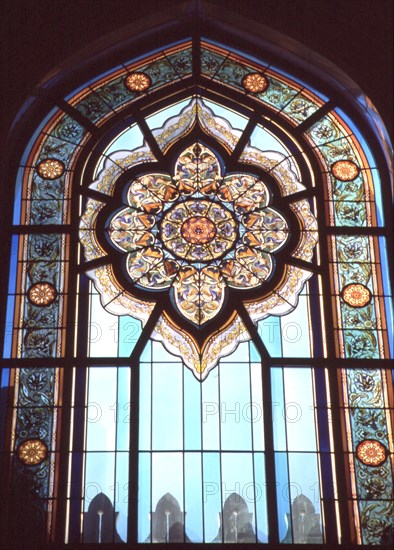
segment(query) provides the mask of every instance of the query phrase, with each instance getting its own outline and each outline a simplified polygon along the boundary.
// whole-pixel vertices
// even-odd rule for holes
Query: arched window
[[[390,186],[389,144],[381,120],[363,96],[353,97],[341,76],[268,43],[197,10],[143,32],[42,83],[40,98],[26,114],[31,132],[21,157],[10,161],[16,189],[11,234],[2,380],[6,519],[13,541],[25,542],[31,535],[43,543],[255,543],[350,544],[388,544],[391,539],[392,452],[390,361],[392,354],[392,319],[387,247]],[[156,32],[153,50],[149,32]]]

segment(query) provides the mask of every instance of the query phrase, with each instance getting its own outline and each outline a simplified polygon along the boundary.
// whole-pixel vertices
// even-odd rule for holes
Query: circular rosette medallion
[[[343,299],[345,303],[352,307],[358,308],[359,307],[363,307],[371,301],[372,295],[369,289],[365,285],[352,283],[345,286],[342,290],[341,294]]]
[[[22,442],[17,449],[17,453],[19,458],[25,465],[32,466],[38,465],[46,459],[48,453],[48,449],[46,443],[40,439],[29,439]]]
[[[148,89],[151,85],[151,80],[150,76],[145,73],[141,72],[133,72],[126,77],[124,82],[127,89],[132,92],[142,92]]]
[[[360,171],[359,167],[352,161],[346,160],[341,160],[335,162],[331,167],[332,174],[338,179],[342,181],[351,181],[355,179],[358,175]]]
[[[44,307],[50,305],[55,299],[57,294],[55,287],[51,283],[45,282],[39,282],[32,285],[28,290],[27,295],[30,302],[35,305]]]
[[[242,86],[248,91],[255,93],[264,92],[268,88],[269,82],[267,78],[263,75],[259,73],[255,72],[256,73],[251,73],[245,76],[242,80]]]
[[[237,224],[230,211],[216,202],[205,200],[190,200],[176,205],[165,214],[161,226],[160,236],[164,246],[173,254],[178,257],[193,262],[207,262],[220,258],[232,248],[237,238]]]
[[[386,447],[379,441],[370,439],[366,439],[358,444],[356,450],[356,456],[364,465],[369,466],[374,466],[376,467],[381,465],[385,462],[388,453]]]

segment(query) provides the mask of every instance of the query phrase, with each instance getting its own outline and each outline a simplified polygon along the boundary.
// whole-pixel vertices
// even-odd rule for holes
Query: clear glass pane
[[[316,428],[314,412],[314,401],[312,387],[312,376],[311,369],[297,368],[284,368],[285,397],[286,401],[284,410],[286,422],[287,442],[287,447],[289,451],[316,451]]]
[[[184,454],[185,468],[185,530],[187,539],[195,543],[203,542],[203,495],[202,472],[202,457],[201,453],[189,453]]]
[[[251,400],[251,393],[249,371],[249,363],[227,363],[221,362],[219,368],[220,390],[220,414],[221,446],[222,450],[251,450],[252,446],[252,423],[250,419],[252,411],[250,406]]]
[[[117,369],[109,367],[94,367],[89,369],[88,388],[88,397],[86,417],[87,427],[86,446],[86,450],[114,451],[116,446],[116,428],[117,412],[116,408],[117,396]]]
[[[152,365],[152,448],[155,450],[174,450],[183,448],[183,423],[182,382],[182,364],[174,362],[173,364],[165,363],[158,363],[154,362]]]

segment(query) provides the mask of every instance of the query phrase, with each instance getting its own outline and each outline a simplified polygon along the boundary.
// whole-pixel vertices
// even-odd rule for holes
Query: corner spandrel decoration
[[[215,115],[199,98],[193,101],[179,114],[179,121],[188,120],[188,124],[177,125],[173,116],[155,136],[171,143],[171,134],[176,131],[179,142],[194,125],[199,129],[199,138],[188,144],[174,160],[169,152],[169,166],[176,160],[173,171],[148,170],[141,164],[140,176],[134,167],[133,176],[125,180],[125,159],[139,156],[129,151],[118,152],[111,155],[92,187],[112,196],[104,205],[89,198],[82,217],[80,238],[87,260],[104,257],[104,265],[88,273],[100,294],[103,306],[115,315],[132,314],[145,324],[157,300],[163,305],[162,314],[151,336],[160,341],[172,352],[180,356],[201,381],[223,356],[233,351],[240,342],[251,338],[237,312],[237,304],[243,303],[254,322],[274,312],[281,315],[295,308],[298,295],[311,272],[291,265],[291,256],[310,262],[317,239],[317,224],[307,201],[281,201],[281,196],[294,194],[303,187],[289,163],[282,163],[275,173],[275,167],[283,160],[280,153],[253,150],[254,157],[248,160],[252,169],[228,172],[218,153],[204,144],[205,121],[214,119],[219,151],[228,141],[227,135],[238,138],[239,131],[233,129],[228,121]],[[271,177],[265,180],[266,165],[270,165]],[[114,178],[114,164],[123,168]],[[231,139],[227,150],[234,150]],[[277,183],[274,193],[272,175]],[[111,185],[103,185],[110,179]],[[144,154],[149,157],[145,146]]]

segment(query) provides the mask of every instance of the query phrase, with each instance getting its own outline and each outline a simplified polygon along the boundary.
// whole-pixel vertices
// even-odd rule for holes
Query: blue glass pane
[[[302,495],[306,496],[311,502],[315,509],[315,513],[320,516],[316,519],[316,524],[321,525],[322,521],[321,516],[319,474],[318,469],[317,454],[313,453],[288,453],[290,479],[289,488],[289,495],[292,503],[296,497]],[[299,518],[292,518],[294,523]],[[295,540],[294,542],[299,542]]]
[[[378,170],[374,169],[371,172],[373,177],[376,208],[377,220],[378,226],[384,226],[384,214],[382,197],[381,188],[381,183],[380,176]]]
[[[247,118],[240,115],[218,104],[205,99],[204,100],[204,104],[211,109],[214,113],[216,115],[223,118],[229,122],[234,129],[239,129],[244,130],[247,124],[248,120]]]
[[[218,534],[218,524],[219,514],[221,511],[221,486],[220,463],[220,453],[203,453],[203,499],[204,521],[205,541],[210,542],[216,538]]]
[[[265,466],[264,453],[254,453],[254,465],[255,487],[255,493],[256,497],[255,506],[256,511],[257,535],[258,542],[267,543],[268,541],[268,526],[267,509],[266,486]]]
[[[387,323],[388,335],[390,351],[390,357],[394,357],[394,353],[393,330],[393,308],[392,301],[389,297],[384,299]]]
[[[272,368],[271,373],[272,408],[273,422],[274,449],[283,451],[287,449],[286,441],[285,414],[284,392],[283,385],[283,373],[281,368]]]
[[[381,258],[382,274],[383,282],[384,296],[391,296],[391,286],[389,276],[389,266],[387,253],[386,238],[384,237],[379,237],[379,249]]]
[[[275,453],[275,470],[276,474],[277,496],[278,519],[279,535],[279,541],[282,541],[285,537],[287,533],[290,514],[289,482],[288,472],[287,453]]]
[[[249,411],[245,408],[244,413],[248,420],[252,423],[253,435],[253,450],[264,450],[264,434],[262,388],[262,384],[261,363],[252,363],[250,366],[251,385],[252,393],[252,401],[249,407]]]
[[[150,362],[152,359],[152,342],[150,341],[148,341],[141,355],[141,362]]]
[[[202,480],[202,457],[201,453],[185,453],[184,457],[185,465],[185,528],[186,536],[193,542],[203,542],[203,496],[202,491],[203,487]]]
[[[140,129],[136,124],[130,128],[126,130],[114,139],[110,145],[103,153],[102,157],[101,157],[96,169],[96,174],[102,169],[106,158],[112,153],[116,151],[127,150],[131,151],[132,150],[143,145],[143,135]]]
[[[249,59],[259,64],[260,66],[262,63],[266,66],[269,63],[265,61],[260,58],[254,57],[255,56],[245,54],[245,52],[241,51],[236,48],[232,48],[231,50],[234,54],[235,53],[239,54],[245,57],[245,59]],[[228,49],[228,45],[223,45],[222,43],[212,40],[208,40],[205,36],[202,40],[207,44],[210,44],[218,46],[224,49],[227,53]]]
[[[182,381],[182,365],[180,362],[171,364],[154,362],[152,366],[152,448],[158,450],[175,450],[183,447]]]
[[[109,367],[94,367],[89,369],[88,388],[87,415],[87,426],[86,449],[89,451],[115,451],[116,422],[117,416],[116,400],[117,378],[117,369]]]
[[[152,368],[150,363],[140,363],[140,376],[139,407],[139,450],[151,450],[151,376],[152,376],[151,372]]]
[[[181,511],[184,511],[183,494],[183,458],[182,453],[173,453],[175,452],[163,453],[157,452],[152,454],[152,511],[154,511],[160,499],[168,493],[177,500]]]
[[[151,478],[151,457],[150,453],[139,453],[138,485],[138,542],[150,542],[151,523],[150,521],[151,513],[151,486],[150,482]],[[129,490],[133,490],[132,486]]]
[[[250,515],[248,523],[251,524],[248,530],[248,542],[255,542],[256,525],[255,522],[255,503],[256,499],[255,490],[255,482],[253,472],[253,466],[252,453],[222,453],[221,457],[222,465],[222,504],[225,505],[226,500],[232,496],[234,500],[241,508],[242,499],[247,507]],[[224,542],[231,541],[234,537],[229,537],[226,541],[226,531],[224,531]]]
[[[183,367],[184,379],[184,445],[186,450],[199,450],[202,448],[201,433],[201,384],[195,377],[190,369]]]
[[[300,294],[297,307],[290,313],[283,317],[280,317],[282,338],[283,356],[286,357],[310,357],[311,355],[309,333],[308,298]]]
[[[24,168],[19,168],[17,175],[15,187],[14,207],[13,224],[16,225],[20,224],[21,218],[21,204],[22,190],[23,180]]]
[[[169,352],[166,349],[161,343],[152,341],[152,361],[156,361],[165,362],[167,361],[171,363],[180,363],[180,359]]]
[[[84,505],[85,513],[88,509],[89,505],[96,496],[100,493],[104,493],[114,505],[114,493],[115,457],[115,453],[95,452],[87,452],[86,457],[85,484],[84,499]]]
[[[127,519],[128,513],[129,491],[128,475],[129,469],[129,452],[122,452],[120,453],[116,453],[116,471],[115,494],[115,512],[118,512],[116,524],[116,529],[119,535],[125,543],[127,540]]]
[[[203,446],[204,450],[219,450],[219,422],[220,418],[219,405],[218,382],[218,375],[219,369],[215,368],[209,375],[202,384],[202,418],[203,440]]]
[[[19,238],[17,235],[13,235],[11,241],[10,267],[9,280],[8,293],[11,294],[15,293],[16,283],[16,275],[18,255],[18,248]]]
[[[9,379],[10,369],[6,368],[3,368],[1,372],[1,387],[3,388],[7,388],[9,385]]]
[[[260,126],[256,126],[251,136],[251,145],[263,151],[273,151],[281,153],[286,157],[291,156],[291,154],[288,149],[284,146],[282,142],[270,132],[266,129]]]
[[[118,346],[117,342],[118,338],[118,317],[105,310],[101,304],[100,297],[97,293],[91,294],[91,304],[90,325],[89,323],[90,332],[89,336],[90,352],[90,357],[117,357]]]
[[[249,342],[249,347],[250,361],[255,362],[260,362],[261,360],[260,354],[259,353],[254,343],[252,342],[253,341]]]
[[[131,354],[141,334],[142,330],[142,326],[140,321],[129,316],[120,316],[119,319],[119,357],[129,357]]]
[[[15,297],[10,295],[7,299],[6,322],[4,340],[4,348],[3,352],[4,358],[10,358],[11,356],[12,339],[13,329],[13,324],[15,301]]]
[[[129,449],[129,444],[130,422],[135,422],[135,404],[130,402],[130,368],[126,367],[120,367],[118,371],[117,398],[117,426],[116,449],[125,451]]]
[[[241,342],[237,347],[234,352],[227,356],[222,359],[221,358],[221,363],[234,362],[241,362],[248,361],[249,357],[249,350],[248,343],[246,342]]]
[[[286,401],[284,410],[286,422],[287,442],[287,450],[298,451],[316,451],[316,429],[314,411],[314,403],[312,385],[312,378],[311,369],[297,368],[284,368],[285,398]]]
[[[258,330],[261,337],[266,347],[268,352],[271,357],[282,357],[282,339],[281,334],[280,319],[279,317],[269,316],[268,318],[258,322]]]
[[[222,450],[252,450],[252,423],[250,420],[252,411],[250,406],[251,396],[249,372],[249,363],[225,363],[221,361],[219,367],[220,393],[220,412],[221,446]]]
[[[177,103],[151,116],[146,118],[146,121],[150,129],[153,130],[159,128],[161,128],[164,124],[169,118],[177,116],[182,110],[184,108],[190,103],[191,97],[179,103]]]

